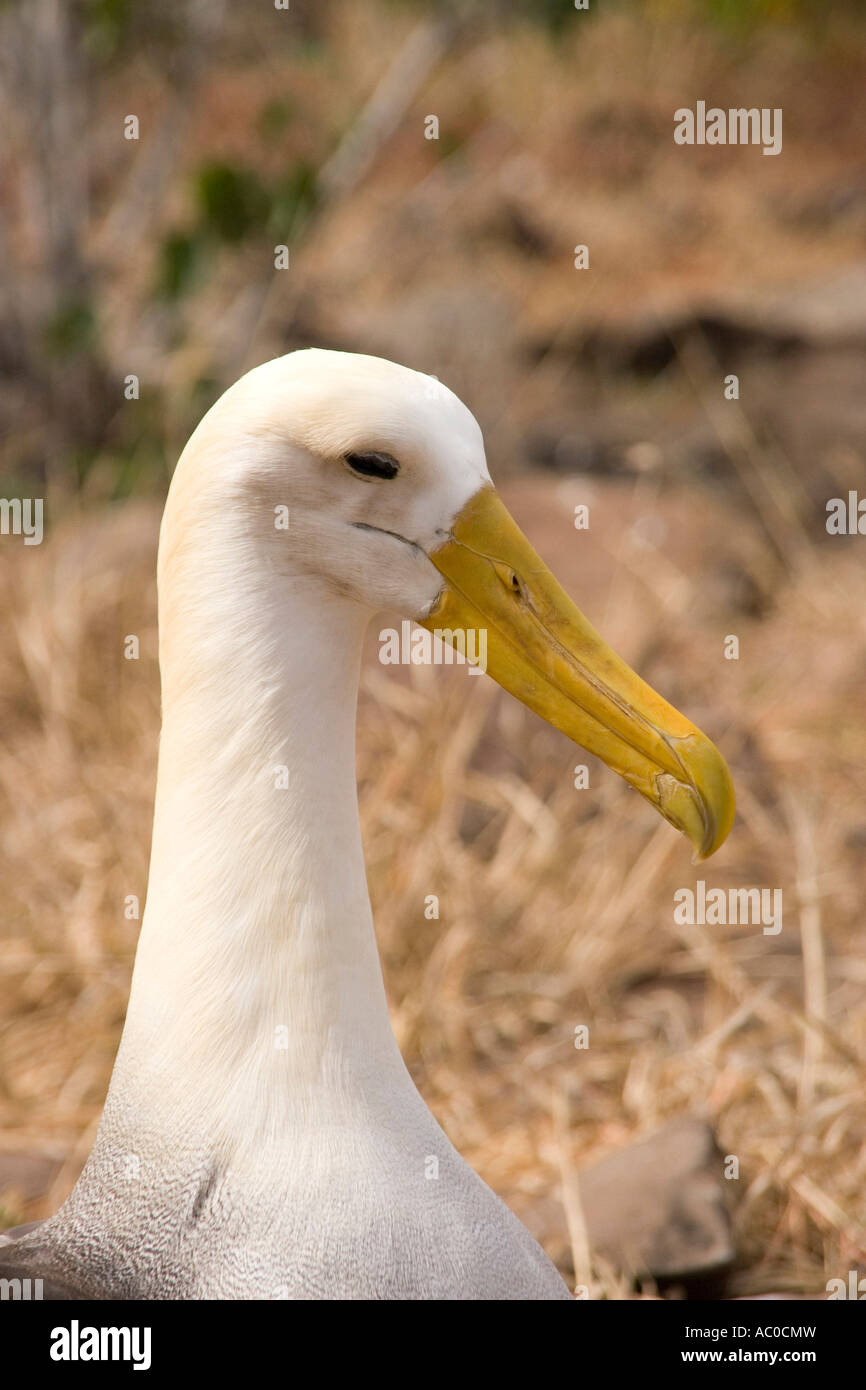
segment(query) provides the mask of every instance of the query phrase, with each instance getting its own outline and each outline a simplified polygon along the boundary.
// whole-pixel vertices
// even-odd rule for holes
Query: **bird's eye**
[[[349,452],[343,458],[355,473],[366,477],[388,479],[392,479],[398,474],[400,466],[397,460],[389,454],[377,451]]]

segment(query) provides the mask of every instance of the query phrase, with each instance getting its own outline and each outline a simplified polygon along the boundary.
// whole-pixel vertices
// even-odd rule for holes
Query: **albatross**
[[[44,1297],[100,1299],[562,1299],[572,1296],[558,1271],[526,1229],[458,1154],[418,1094],[390,1027],[365,875],[355,779],[355,719],[363,637],[372,615],[386,609],[446,635],[485,631],[488,675],[624,778],[691,842],[697,860],[714,853],[730,830],[735,804],[728,768],[709,739],[651,689],[605,644],[526,541],[491,485],[480,427],[466,405],[435,379],[373,356],[304,349],[256,367],[229,388],[203,418],[182,453],[170,487],[160,533],[158,572],[162,721],[148,890],[123,1033],[95,1146],[71,1195],[53,1217],[0,1238],[0,1276],[43,1279]]]

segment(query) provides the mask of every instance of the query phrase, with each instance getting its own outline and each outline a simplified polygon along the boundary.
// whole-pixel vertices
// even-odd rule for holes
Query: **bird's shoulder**
[[[46,1221],[38,1221],[0,1231],[0,1299],[22,1301],[90,1300],[92,1296],[58,1269],[56,1253],[45,1238]]]

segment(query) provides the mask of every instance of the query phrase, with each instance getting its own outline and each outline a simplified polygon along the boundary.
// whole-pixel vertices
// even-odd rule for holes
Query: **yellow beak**
[[[486,670],[500,685],[626,779],[693,843],[696,861],[707,858],[725,841],[735,812],[734,790],[726,763],[706,736],[658,695],[612,651],[578,610],[529,544],[491,486],[475,494],[457,516],[448,539],[428,556],[446,581],[438,602],[422,623],[448,640],[471,631],[486,632]]]

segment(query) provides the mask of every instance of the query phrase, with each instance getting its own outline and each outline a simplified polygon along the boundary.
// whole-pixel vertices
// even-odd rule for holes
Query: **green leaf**
[[[157,291],[163,297],[169,299],[177,299],[191,288],[199,268],[201,258],[200,249],[194,237],[182,232],[171,232],[164,239],[160,248],[160,261],[157,279]]]
[[[196,198],[203,228],[223,242],[238,243],[258,224],[263,225],[267,217],[269,206],[269,199],[257,176],[252,171],[223,162],[212,162],[201,166],[196,177]]]
[[[270,214],[268,225],[272,233],[286,239],[296,234],[315,208],[317,200],[316,173],[314,166],[300,159],[290,170],[277,181],[272,190]]]
[[[260,138],[266,142],[275,140],[285,133],[293,117],[293,111],[290,103],[285,100],[275,100],[267,101],[262,107],[257,118],[257,127]]]
[[[94,344],[96,333],[96,322],[93,310],[88,300],[81,296],[66,301],[47,321],[43,330],[44,346],[49,355],[59,357],[77,356],[90,350]]]

